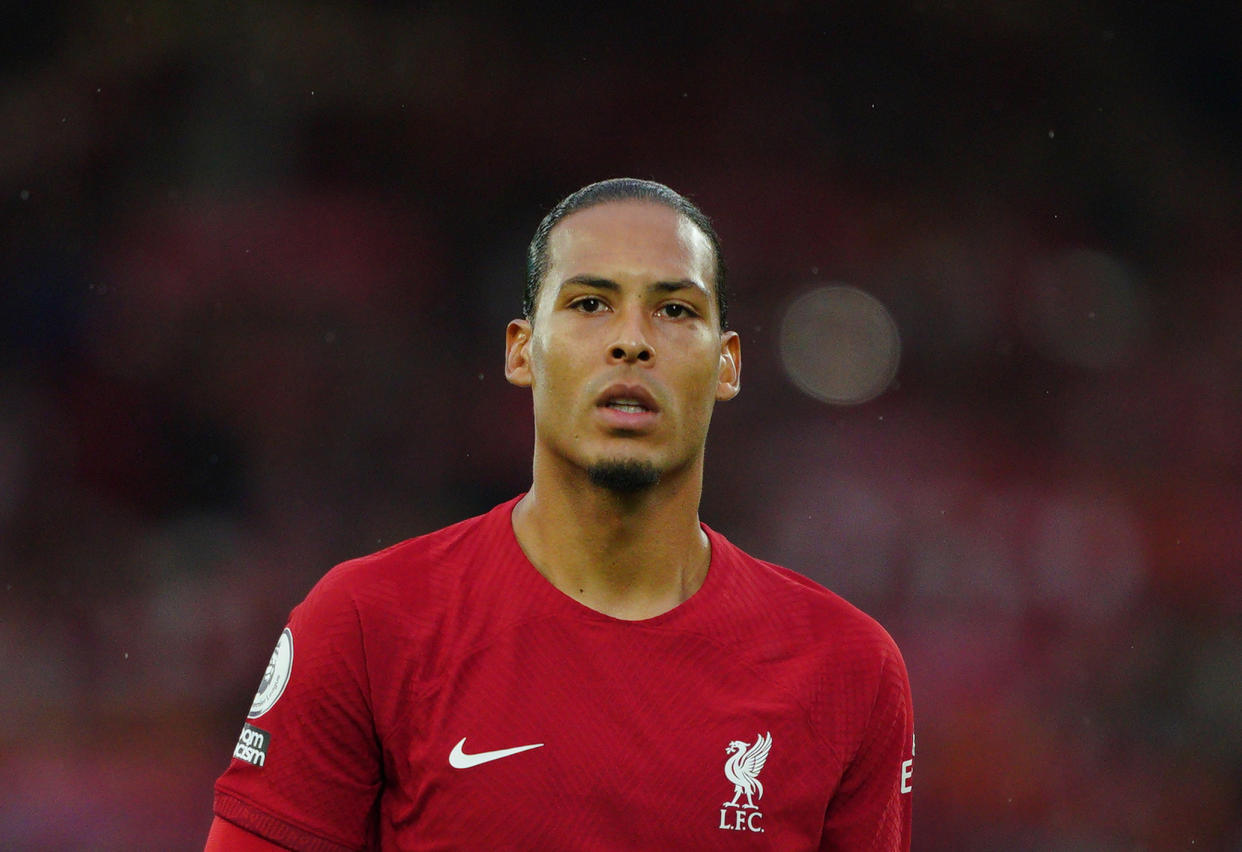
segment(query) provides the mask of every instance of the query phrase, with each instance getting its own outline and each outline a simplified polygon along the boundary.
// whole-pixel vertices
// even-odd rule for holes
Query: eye
[[[688,306],[682,303],[673,302],[662,306],[660,310],[666,316],[673,319],[680,319],[680,318],[697,316],[696,312]]]
[[[576,300],[570,305],[574,309],[586,313],[594,313],[598,312],[604,308],[604,304],[602,300],[597,297],[591,296],[587,296]]]

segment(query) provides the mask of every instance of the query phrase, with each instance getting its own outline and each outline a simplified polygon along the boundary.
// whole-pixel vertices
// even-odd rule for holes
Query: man
[[[530,492],[483,515],[332,569],[293,613],[266,673],[228,771],[219,779],[208,850],[486,849],[491,850],[908,849],[913,736],[907,673],[893,641],[875,622],[826,590],[790,571],[753,559],[698,521],[705,441],[714,404],[739,392],[741,357],[738,334],[725,328],[724,267],[712,225],[687,200],[661,184],[625,179],[590,185],[562,201],[542,223],[530,247],[524,316],[506,328],[506,376],[532,393],[536,429]]]

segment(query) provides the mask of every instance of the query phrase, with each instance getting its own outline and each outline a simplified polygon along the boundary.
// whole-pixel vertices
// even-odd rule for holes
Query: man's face
[[[721,332],[713,287],[714,255],[706,236],[684,216],[660,204],[639,201],[606,202],[568,215],[553,229],[549,241],[549,269],[541,287],[532,321],[514,320],[507,329],[506,374],[512,383],[533,388],[537,459],[590,470],[601,464],[640,465],[664,477],[700,465],[714,401],[733,398],[740,388],[740,343],[735,332]]]

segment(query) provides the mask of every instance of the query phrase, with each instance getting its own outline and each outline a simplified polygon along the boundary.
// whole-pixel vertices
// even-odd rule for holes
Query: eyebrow
[[[613,280],[589,275],[575,275],[563,281],[560,286],[561,290],[570,285],[580,285],[613,292],[618,292],[622,289],[619,284]],[[692,279],[678,279],[669,281],[659,281],[647,286],[649,289],[667,293],[675,292],[686,289],[695,289],[707,293],[707,288]]]

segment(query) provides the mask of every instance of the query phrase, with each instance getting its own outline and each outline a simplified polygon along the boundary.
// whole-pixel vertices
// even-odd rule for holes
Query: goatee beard
[[[660,473],[651,462],[632,460],[608,460],[592,464],[587,471],[591,482],[595,485],[617,493],[633,493],[655,485],[660,481]]]

